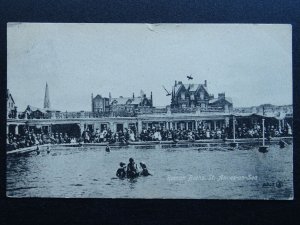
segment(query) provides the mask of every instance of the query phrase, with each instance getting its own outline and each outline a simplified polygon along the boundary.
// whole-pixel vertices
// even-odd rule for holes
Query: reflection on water
[[[7,195],[13,197],[77,197],[108,198],[181,198],[214,199],[293,199],[293,159],[292,144],[280,150],[278,145],[271,145],[268,153],[258,153],[258,145],[243,144],[234,149],[223,144],[187,144],[183,145],[175,144],[170,145],[115,147],[111,147],[111,152],[106,152],[104,147],[81,147],[75,148],[53,147],[50,153],[43,151],[38,155],[34,152],[20,155],[7,155]],[[153,176],[130,179],[117,179],[115,174],[120,162],[127,162],[130,157],[134,158],[137,163],[144,161]]]

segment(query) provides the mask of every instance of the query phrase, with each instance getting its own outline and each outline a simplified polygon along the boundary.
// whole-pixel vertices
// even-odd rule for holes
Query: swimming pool
[[[43,150],[39,155],[34,152],[19,155],[13,154],[7,156],[7,195],[11,197],[61,197],[84,198],[182,198],[205,199],[293,199],[293,148],[292,143],[281,150],[277,144],[271,144],[268,153],[259,153],[257,144],[240,144],[238,148],[233,149],[223,144],[211,144],[209,148],[205,145],[187,144],[183,145],[173,144],[171,145],[131,146],[117,147],[112,147],[110,152],[105,152],[105,146],[75,147],[52,146],[50,154]],[[145,162],[150,172],[154,176],[140,177],[132,180],[128,179],[123,180],[116,178],[115,174],[121,160],[127,164],[130,157],[134,158],[135,162]]]

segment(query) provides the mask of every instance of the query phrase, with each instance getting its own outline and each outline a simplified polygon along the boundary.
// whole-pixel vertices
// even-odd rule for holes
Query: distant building
[[[54,116],[50,114],[54,114],[60,112],[59,110],[50,109],[46,108],[40,108],[29,105],[28,105],[23,113],[19,115],[20,118],[30,119],[44,119],[52,117],[54,117]]]
[[[35,107],[35,106],[28,105],[23,113],[19,115],[19,118],[34,119],[43,119],[51,116],[51,114],[54,114],[61,111],[53,109],[51,107],[50,101],[49,88],[47,83],[46,83],[44,99],[44,108]]]
[[[110,102],[109,98],[103,97],[102,96],[98,94],[98,95],[95,96],[97,97],[93,97],[93,93],[91,97],[92,103],[92,112],[109,112],[110,110]]]
[[[175,81],[175,84],[173,88],[172,93],[171,107],[174,108],[179,108],[194,107],[199,106],[202,108],[207,108],[209,103],[209,100],[214,98],[212,97],[214,96],[210,96],[207,90],[207,81],[203,84],[184,84],[180,81]]]
[[[233,106],[231,98],[226,97],[224,93],[219,93],[216,99],[213,94],[209,94],[207,87],[207,81],[205,80],[204,84],[184,84],[180,81],[175,81],[175,84],[172,90],[171,108],[190,108],[199,107],[202,109],[206,109],[213,108],[226,111],[231,111]]]
[[[232,99],[225,96],[225,93],[219,93],[217,98],[210,99],[209,102],[209,107],[210,107],[218,109],[223,110],[226,112],[231,112],[233,108],[233,106]]]
[[[7,118],[16,118],[17,114],[17,108],[15,104],[15,102],[9,90],[10,89],[7,89],[7,93],[6,97],[7,101]]]
[[[23,113],[23,117],[27,119],[44,119],[46,117],[47,111],[45,109],[36,107],[29,105],[28,105]]]
[[[114,114],[123,112],[127,112],[131,113],[135,111],[137,109],[144,107],[153,107],[152,92],[151,93],[150,98],[148,98],[145,93],[141,91],[141,92],[140,96],[135,97],[134,92],[132,96],[133,97],[125,97],[121,96],[116,98],[112,98],[110,93],[108,99],[107,97],[103,97],[100,95],[95,96],[94,98],[92,93],[92,112],[109,112]]]

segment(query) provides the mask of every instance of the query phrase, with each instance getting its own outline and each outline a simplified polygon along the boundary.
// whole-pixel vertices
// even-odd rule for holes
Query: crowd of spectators
[[[34,146],[46,144],[53,144],[72,143],[77,143],[77,139],[74,137],[69,137],[67,133],[52,133],[46,134],[42,132],[35,132],[32,130],[30,131],[25,128],[24,129],[23,134],[13,134],[11,133],[7,134],[6,145],[7,143],[7,150],[13,150],[21,148],[29,147]]]
[[[214,139],[222,139],[233,138],[233,132],[231,128],[227,127],[223,127],[214,129],[210,129],[209,127],[204,126],[194,130],[178,129],[172,129],[168,130],[162,129],[143,129],[140,135],[140,141],[151,141],[182,140],[189,140]],[[258,138],[262,137],[262,129],[260,125],[255,125],[251,128],[249,128],[244,124],[241,126],[237,126],[235,133],[235,138]],[[266,127],[265,132],[265,136],[266,138],[286,136],[291,136],[292,134],[291,127],[287,125],[285,128],[281,129],[276,128],[270,125]]]
[[[149,129],[143,128],[139,134],[133,129],[124,129],[123,131],[113,132],[109,129],[101,131],[97,129],[94,131],[87,129],[81,134],[81,136],[76,138],[65,133],[54,133],[46,134],[42,132],[38,133],[24,129],[23,135],[13,134],[11,133],[7,135],[7,146],[8,150],[11,150],[38,145],[49,144],[76,143],[98,143],[107,142],[111,144],[117,142],[123,144],[128,144],[129,142],[142,141],[170,141],[187,140],[192,141],[204,139],[222,139],[233,138],[233,133],[231,128],[227,127],[223,127],[215,129],[211,129],[208,127],[204,126],[194,130],[184,129],[168,129],[157,127],[147,128]],[[262,137],[262,129],[260,125],[255,125],[250,128],[243,124],[241,126],[237,126],[235,136],[237,138],[258,138]],[[287,125],[281,129],[275,127],[270,125],[265,128],[265,137],[267,138],[286,136],[292,136],[292,131],[291,126]]]

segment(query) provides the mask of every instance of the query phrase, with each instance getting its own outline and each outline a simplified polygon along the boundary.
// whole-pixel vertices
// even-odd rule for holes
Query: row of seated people
[[[87,129],[80,135],[82,136],[76,138],[66,133],[52,133],[48,134],[40,133],[35,133],[32,131],[25,130],[23,135],[9,133],[7,136],[7,148],[10,150],[38,145],[48,144],[77,143],[100,143],[105,142],[114,143],[116,142],[125,143],[137,141],[154,141],[189,140],[214,139],[220,139],[233,138],[233,132],[229,127],[225,127],[214,129],[210,129],[207,127],[200,127],[194,130],[176,129],[169,129],[155,128],[143,129],[138,136],[137,133],[134,129],[124,129],[124,131],[113,132],[109,129],[102,130],[102,132],[98,129],[91,131]],[[262,128],[258,125],[249,128],[243,124],[242,126],[236,128],[235,137],[238,138],[257,138],[262,137]],[[292,132],[291,127],[288,125],[280,129],[273,126],[267,126],[265,132],[265,137],[267,138],[287,136],[291,136]]]

